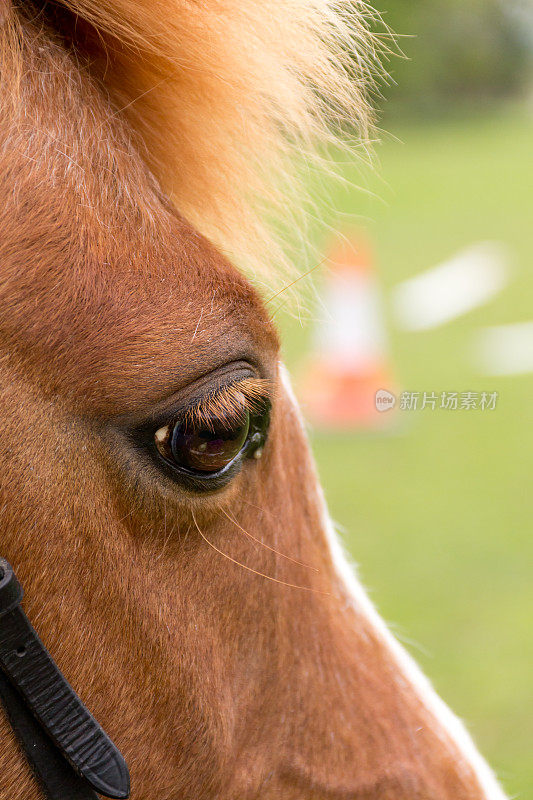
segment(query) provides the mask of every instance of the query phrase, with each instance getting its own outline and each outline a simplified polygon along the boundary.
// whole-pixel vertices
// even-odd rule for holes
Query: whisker
[[[326,255],[323,259],[310,269],[296,278],[290,283],[286,285],[266,300],[265,304],[269,303],[281,294],[282,294],[293,286],[301,280],[313,273],[317,269],[328,259]]]
[[[213,549],[218,553],[236,565],[252,573],[278,584],[297,589],[323,595],[329,596],[331,593],[319,590],[282,581],[273,577],[258,571],[242,563],[225,553],[213,544],[204,534],[199,527],[197,523],[193,512],[191,512],[194,523],[202,539]]]
[[[269,318],[271,322],[272,322],[278,313],[286,306],[289,301],[289,298],[285,298],[275,310]]]
[[[247,500],[243,497],[244,498],[240,498],[240,501],[264,514],[266,514],[274,520],[279,521],[283,518],[279,514],[275,514],[271,511]]]
[[[246,530],[234,519],[221,507],[219,507],[220,511],[249,538],[284,559],[318,573],[319,571],[317,568],[284,554],[254,536]]]

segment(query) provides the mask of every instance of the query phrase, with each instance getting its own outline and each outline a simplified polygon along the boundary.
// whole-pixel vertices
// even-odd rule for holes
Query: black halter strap
[[[23,591],[9,563],[0,557],[0,699],[35,775],[39,781],[48,800],[97,800],[95,792],[110,798],[127,798],[129,794],[129,775],[127,766],[121,754],[69,685],[45,648],[21,607]]]

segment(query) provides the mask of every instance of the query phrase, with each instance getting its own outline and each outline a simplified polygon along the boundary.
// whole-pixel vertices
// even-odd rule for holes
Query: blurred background
[[[312,443],[331,511],[375,604],[454,710],[461,716],[512,797],[533,799],[533,505],[531,479],[533,470],[533,4],[530,0],[376,0],[375,6],[399,38],[405,58],[394,57],[386,64],[392,79],[381,84],[381,132],[373,168],[366,170],[333,152],[347,183],[339,187],[326,174],[312,178],[311,190],[320,224],[310,236],[324,259],[312,276],[316,295],[299,316],[271,304],[283,333],[285,354],[310,425]]]

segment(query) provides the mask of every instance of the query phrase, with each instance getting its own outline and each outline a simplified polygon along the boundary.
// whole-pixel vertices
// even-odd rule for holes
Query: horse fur
[[[279,366],[279,340],[263,303],[245,278],[180,212],[223,231],[237,251],[240,236],[235,195],[250,166],[240,151],[267,158],[285,150],[286,137],[309,139],[323,124],[325,89],[345,73],[331,66],[319,41],[330,23],[321,3],[253,4],[179,0],[174,23],[165,4],[110,4],[65,5],[0,5],[0,530],[2,554],[13,564],[25,588],[25,609],[63,672],[124,753],[132,775],[132,800],[491,800],[504,796],[457,721],[452,725],[376,619],[360,587],[354,591],[341,579],[305,434]],[[270,431],[260,460],[249,459],[224,489],[198,497],[164,473],[132,431],[161,414],[222,383],[244,360],[247,376],[271,395]],[[0,800],[41,800],[41,791],[32,777],[4,716],[0,715]],[[135,101],[147,82],[156,98],[152,77],[179,62],[160,31],[168,24],[182,49],[181,105],[154,104],[150,118],[147,96]],[[313,32],[318,60],[303,77],[297,50]],[[160,144],[181,110],[175,147]],[[176,162],[175,211],[164,190]],[[246,59],[253,61],[257,98],[246,76]],[[301,32],[280,10],[300,12]],[[221,117],[209,120],[208,98]],[[358,88],[350,97],[362,115]],[[210,71],[200,62],[200,39]],[[312,81],[311,68],[329,77]],[[196,52],[197,94],[191,54]],[[213,220],[217,203],[224,226]],[[213,147],[220,123],[220,149]]]
[[[379,47],[369,28],[372,14],[363,0],[272,0],[214,0],[208,3],[185,0],[61,0],[34,8],[37,22],[48,19],[76,54],[78,60],[104,88],[118,114],[127,120],[151,169],[180,212],[247,270],[271,277],[288,263],[273,224],[264,221],[289,214],[296,220],[305,192],[296,178],[298,155],[304,153],[306,170],[325,142],[339,141],[334,131],[347,122],[359,143],[367,141],[371,117],[368,96]],[[17,39],[17,15],[11,12],[12,35]]]

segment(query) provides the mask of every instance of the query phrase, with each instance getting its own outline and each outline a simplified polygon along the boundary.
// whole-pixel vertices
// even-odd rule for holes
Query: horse
[[[329,519],[299,411],[280,357],[280,343],[261,287],[283,259],[267,224],[276,208],[285,214],[291,164],[316,141],[335,137],[335,122],[348,119],[364,140],[368,122],[368,81],[376,48],[364,4],[309,0],[151,0],[2,0],[0,7],[0,187],[1,554],[14,566],[25,589],[25,609],[62,672],[123,753],[130,768],[132,800],[503,800],[504,794],[464,727],[440,699],[376,613],[344,556]],[[42,795],[4,714],[0,714],[0,797],[4,800],[38,800]]]

